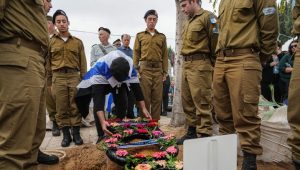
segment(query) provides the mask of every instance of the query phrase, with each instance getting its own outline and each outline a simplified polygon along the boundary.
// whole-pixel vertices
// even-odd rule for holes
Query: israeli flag
[[[139,83],[139,79],[138,78],[136,69],[133,66],[133,60],[122,52],[118,50],[111,52],[104,56],[98,59],[96,63],[90,69],[85,75],[82,80],[77,87],[78,89],[81,88],[88,88],[95,84],[110,84],[112,88],[113,88],[119,84],[124,83],[128,84],[131,83]],[[122,82],[119,82],[111,75],[110,70],[110,66],[113,60],[120,57],[121,57],[125,58],[128,62],[130,66],[130,68],[128,76],[126,80]]]

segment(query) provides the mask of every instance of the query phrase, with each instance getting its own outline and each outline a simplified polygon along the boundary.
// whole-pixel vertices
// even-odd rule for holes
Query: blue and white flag
[[[133,60],[122,52],[118,50],[111,52],[104,56],[98,59],[97,61],[90,69],[85,75],[82,80],[77,87],[78,88],[88,88],[93,85],[96,84],[110,84],[113,88],[119,84],[124,83],[128,84],[131,83],[139,83],[139,79],[138,78],[136,69],[133,66]],[[130,66],[130,68],[127,79],[123,82],[119,82],[111,75],[110,70],[110,66],[113,60],[120,57],[121,57],[125,58],[128,62]]]

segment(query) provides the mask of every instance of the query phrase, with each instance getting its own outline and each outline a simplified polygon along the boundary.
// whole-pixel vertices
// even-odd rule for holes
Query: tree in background
[[[279,39],[282,44],[283,44],[287,41],[292,38],[292,34],[291,33],[293,26],[292,9],[294,5],[293,5],[295,2],[295,0],[281,0],[281,1],[278,6],[279,14],[279,24],[280,30]]]

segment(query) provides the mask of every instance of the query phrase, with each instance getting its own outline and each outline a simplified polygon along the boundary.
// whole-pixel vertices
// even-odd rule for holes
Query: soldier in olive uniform
[[[181,50],[181,54],[183,57],[182,82],[181,93],[183,110],[186,116],[186,122],[188,126],[188,131],[182,138],[177,141],[178,144],[182,144],[185,139],[197,138],[197,132],[200,137],[207,137],[212,135],[212,121],[211,113],[212,107],[211,103],[212,93],[212,76],[213,68],[212,61],[217,40],[217,31],[216,18],[212,13],[201,8],[201,0],[180,0],[180,5],[183,12],[188,16],[188,20],[184,28],[182,49]]]
[[[144,18],[147,25],[147,29],[137,34],[136,37],[133,51],[133,55],[134,67],[139,71],[141,88],[144,95],[146,107],[150,112],[153,119],[160,120],[161,106],[162,98],[163,82],[166,77],[168,69],[168,60],[167,49],[166,38],[164,34],[158,32],[155,28],[158,18],[158,13],[154,10],[150,10],[145,13]]]
[[[261,120],[258,116],[258,106],[260,91],[260,84],[262,73],[262,69],[261,64],[268,60],[276,50],[276,42],[278,34],[277,4],[275,0],[221,0],[219,8],[219,17],[220,27],[217,48],[217,56],[213,78],[213,91],[214,107],[220,127],[220,133],[225,134],[238,133],[242,150],[244,154],[244,158],[242,170],[256,170],[256,155],[262,154],[262,148],[260,144],[260,128]]]
[[[0,0],[0,88],[0,169],[14,170],[25,169],[37,169],[37,158],[39,147],[44,139],[46,118],[45,110],[45,58],[49,41],[47,30],[46,15],[43,6],[43,0]]]
[[[76,86],[77,86],[86,72],[87,68],[86,63],[86,59],[84,51],[84,47],[81,40],[71,35],[68,30],[69,23],[68,18],[64,11],[58,9],[53,16],[53,21],[58,29],[59,33],[50,39],[49,56],[51,70],[53,75],[52,80],[52,87],[55,98],[57,112],[56,116],[56,120],[59,126],[63,132],[63,139],[61,145],[63,147],[69,146],[72,139],[70,133],[70,127],[74,128],[73,129],[73,140],[76,145],[81,145],[83,142],[80,136],[81,115],[79,113],[74,100],[77,90]]]
[[[292,135],[289,137],[288,142],[289,144],[292,148],[292,158],[294,162],[296,170],[300,170],[300,116],[299,117],[300,110],[299,104],[300,98],[300,86],[299,88],[300,81],[299,77],[300,77],[300,45],[298,41],[297,51],[296,49],[296,51],[294,63],[293,72],[290,83],[289,90],[288,105],[289,103],[288,110],[288,120],[292,131]],[[294,26],[292,33],[295,35],[300,36],[300,0],[296,0],[296,4],[293,10]]]

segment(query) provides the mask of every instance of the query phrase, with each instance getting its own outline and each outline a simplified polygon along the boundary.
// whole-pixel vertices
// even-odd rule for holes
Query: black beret
[[[125,81],[129,75],[129,73],[130,67],[128,62],[125,58],[121,57],[119,57],[113,60],[111,65],[110,67],[110,71],[113,77],[119,82]]]
[[[65,12],[64,11],[59,9],[60,10],[58,10],[53,14],[53,18],[52,22],[55,23],[55,20],[58,15],[64,15],[67,19],[68,22],[68,18]]]
[[[97,30],[99,31],[102,30],[110,34],[111,34],[110,30],[107,28],[101,27]]]
[[[149,10],[145,13],[144,18],[145,19],[150,15],[155,15],[157,18],[158,16],[157,12],[153,9],[152,9],[150,10]]]

